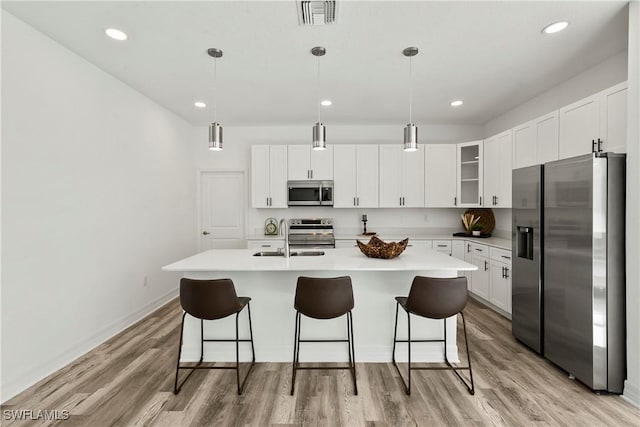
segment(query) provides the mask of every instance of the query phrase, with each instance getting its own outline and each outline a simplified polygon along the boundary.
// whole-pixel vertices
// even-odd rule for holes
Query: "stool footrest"
[[[419,342],[445,342],[445,340],[443,339],[425,340],[416,340],[412,339],[411,341],[412,343]],[[396,339],[395,342],[408,342],[408,340],[402,340]]]
[[[236,340],[234,339],[205,339],[201,341],[208,342],[234,342],[235,344]],[[241,342],[251,342],[251,339],[239,339],[236,341]]]
[[[299,342],[317,342],[315,343],[324,342],[349,342],[349,340],[345,339],[340,340],[324,339],[313,339],[315,340],[304,339],[306,340],[300,339]]]

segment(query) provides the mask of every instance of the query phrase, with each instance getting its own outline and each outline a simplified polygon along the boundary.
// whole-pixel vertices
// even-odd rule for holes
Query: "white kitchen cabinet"
[[[513,165],[513,169],[525,167],[534,165],[538,163],[537,158],[537,150],[535,130],[536,130],[534,121],[531,121],[513,128],[513,150],[514,154]],[[487,157],[488,148],[485,140],[485,160]],[[485,180],[485,186],[487,186],[486,178]],[[486,168],[485,169],[485,173],[487,173]]]
[[[471,242],[465,240],[464,245],[464,261],[468,263],[472,263],[473,254],[471,248]],[[470,291],[472,290],[472,280],[473,278],[472,271],[465,271],[463,276],[467,277],[467,283],[469,292]]]
[[[489,263],[489,259],[483,256],[473,253],[471,263],[478,267],[478,269],[472,272],[472,283],[471,292],[488,301],[490,297],[490,282]]]
[[[378,208],[378,145],[358,145],[348,144],[346,145],[335,145],[333,151],[334,158],[333,162],[334,168],[334,208],[349,208],[353,207],[372,208]]]
[[[405,152],[402,146],[397,144],[379,145],[380,166],[379,175],[379,207],[424,207],[424,186],[425,182],[424,173],[424,146],[420,145],[417,152]]]
[[[457,144],[457,178],[456,182],[457,188],[457,206],[462,207],[477,207],[482,206],[483,186],[483,141],[473,141],[464,143]]]
[[[252,153],[251,158],[251,176],[252,186],[251,199],[253,208],[287,208],[287,146],[283,145],[254,145],[251,149]]]
[[[247,249],[257,249],[261,251],[274,251],[280,248],[284,248],[284,240],[276,239],[270,239],[266,240],[247,240]]]
[[[533,120],[534,127],[535,143],[537,150],[537,160],[535,164],[543,164],[547,162],[554,161],[559,159],[559,113],[557,110]]]
[[[300,181],[311,180],[334,180],[333,155],[333,146],[328,144],[325,150],[313,150],[309,144],[302,145],[288,145],[288,179]]]
[[[434,240],[433,243],[433,248],[435,251],[443,253],[448,255],[451,256],[451,240]]]
[[[577,102],[564,107],[559,110],[559,158],[563,159],[593,152],[626,152],[627,83],[623,82]]]
[[[489,302],[507,313],[511,314],[511,251],[491,247],[490,250],[490,295]]]
[[[508,130],[485,140],[484,145],[484,197],[483,206],[501,208],[511,208],[512,172],[512,131]]]
[[[466,243],[462,240],[452,240],[451,245],[451,256],[464,261],[465,244]]]
[[[626,152],[627,108],[627,82],[624,82],[600,92],[600,151],[622,153]]]
[[[456,178],[457,174],[456,167],[457,146],[454,144],[427,144],[425,147],[425,207],[455,207],[457,200]]]

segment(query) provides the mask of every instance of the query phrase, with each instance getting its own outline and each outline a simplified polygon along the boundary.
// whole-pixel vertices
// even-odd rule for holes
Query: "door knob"
[[[206,235],[204,236],[211,234],[211,233],[207,231],[203,231],[202,234],[202,235]]]

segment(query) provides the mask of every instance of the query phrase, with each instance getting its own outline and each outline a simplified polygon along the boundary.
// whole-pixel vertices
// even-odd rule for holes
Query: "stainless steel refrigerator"
[[[539,165],[513,170],[512,181],[512,311],[512,333],[514,337],[541,355],[543,351],[542,330],[542,266],[542,241],[543,207],[542,203],[543,193],[543,166]]]
[[[625,281],[624,223],[625,201],[625,155],[604,153],[586,155],[544,164],[543,229],[543,348],[545,357],[594,390],[621,393],[626,372],[625,359],[625,307],[624,303]]]

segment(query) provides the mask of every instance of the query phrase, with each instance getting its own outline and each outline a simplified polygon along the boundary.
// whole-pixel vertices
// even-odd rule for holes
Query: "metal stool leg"
[[[354,389],[355,395],[358,395],[357,380],[356,372],[355,351],[352,313],[350,310],[347,315],[347,322],[349,326],[348,336],[349,338],[349,360],[352,367],[352,373],[354,385]]]
[[[445,330],[445,362],[465,386],[470,394],[474,396],[475,392],[472,371],[466,328],[466,323],[464,318],[464,314],[460,312],[463,322],[463,329],[465,340],[465,344],[467,356],[468,366],[466,367],[460,367],[456,368],[449,362],[447,353],[446,348],[446,319],[443,319],[445,323],[444,332]],[[470,374],[470,384],[460,375],[459,370],[465,370],[468,369]]]
[[[300,313],[296,312],[295,328],[294,333],[294,343],[293,358],[292,369],[291,392],[292,397],[294,394],[296,375],[299,353],[299,342],[300,332],[299,334],[300,326]]]
[[[410,319],[410,315],[407,311],[408,333],[408,337],[407,341],[408,347],[408,385],[405,381],[400,370],[395,357],[395,350],[397,342],[405,342],[403,341],[398,341],[397,338],[398,311],[399,307],[399,303],[397,303],[396,308],[396,314],[394,330],[394,339],[392,360],[400,378],[405,390],[406,394],[409,395],[411,394],[410,385],[411,387],[411,338]]]

